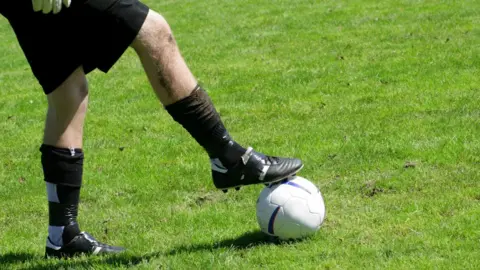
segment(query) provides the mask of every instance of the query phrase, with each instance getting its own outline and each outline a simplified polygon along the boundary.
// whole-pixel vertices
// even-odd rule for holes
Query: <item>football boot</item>
[[[47,258],[51,257],[60,258],[68,258],[81,255],[103,255],[107,254],[118,253],[124,251],[125,249],[121,247],[112,246],[99,242],[89,234],[85,232],[81,232],[76,236],[68,243],[60,247],[53,244],[49,238],[47,238],[45,257]]]
[[[228,168],[224,166],[218,158],[211,159],[211,165],[213,181],[216,188],[224,191],[225,192],[229,189],[234,188],[237,190],[243,186],[258,184],[262,184],[266,185],[278,182],[294,175],[304,167],[302,161],[296,158],[289,158],[269,156],[260,153],[253,150],[253,148],[249,147],[236,164]]]

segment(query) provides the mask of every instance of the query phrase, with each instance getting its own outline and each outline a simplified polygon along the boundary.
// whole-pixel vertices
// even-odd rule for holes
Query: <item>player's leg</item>
[[[83,159],[82,145],[83,131],[83,124],[87,108],[88,96],[87,84],[82,69],[77,69],[59,88],[47,95],[48,105],[47,115],[45,124],[43,144],[40,148],[42,165],[47,188],[47,195],[49,203],[49,223],[47,247],[53,244],[56,247],[60,247],[72,240],[80,231],[77,221],[79,197],[82,179]]]
[[[82,68],[78,68],[57,88],[47,95],[48,108],[45,126],[43,143],[40,149],[42,154],[41,158],[47,190],[47,195],[49,207],[49,225],[46,252],[46,256],[65,257],[85,253],[108,253],[121,251],[123,249],[99,243],[85,232],[81,232],[77,220],[80,191],[82,184],[83,162],[84,158],[83,149],[83,129],[88,100],[88,90],[87,81]]]
[[[34,75],[38,80],[48,100],[48,108],[43,141],[40,147],[42,164],[47,191],[49,222],[46,246],[46,256],[67,257],[80,254],[94,254],[120,251],[121,249],[100,243],[87,233],[81,231],[77,222],[78,207],[82,180],[84,155],[82,147],[83,129],[88,99],[88,88],[83,65],[86,53],[84,53],[85,33],[82,29],[84,22],[79,22],[77,14],[82,5],[81,1],[75,2],[77,10],[61,15],[50,16],[33,12],[31,1],[15,1],[7,6],[8,10],[4,13],[9,21]],[[105,0],[100,1],[105,4]]]
[[[164,18],[155,11],[150,10],[142,27],[132,45],[141,60],[149,80],[155,92],[173,119],[182,125],[205,149],[209,155],[211,160],[214,183],[217,188],[224,190],[229,188],[261,183],[269,183],[279,181],[298,172],[303,166],[300,159],[271,157],[254,151],[250,148],[246,149],[236,143],[228,133],[207,93],[197,83],[182,57],[170,27]]]

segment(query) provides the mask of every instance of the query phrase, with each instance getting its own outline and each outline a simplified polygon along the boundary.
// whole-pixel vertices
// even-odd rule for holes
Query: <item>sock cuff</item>
[[[51,183],[68,186],[76,187],[80,187],[82,182],[84,154],[81,149],[71,149],[59,148],[43,144],[40,148],[41,154],[41,161],[44,174],[44,180]]]
[[[83,156],[83,149],[79,148],[60,148],[53,146],[45,144],[42,144],[39,149],[42,154],[50,154],[57,155],[60,157],[78,157]]]
[[[208,95],[204,89],[198,84],[197,84],[190,94],[190,95],[181,99],[169,105],[166,105],[165,108],[169,113],[179,113],[176,111],[183,111],[186,106],[191,106],[191,103],[198,99],[199,99],[199,92],[207,95],[208,100],[210,101]]]
[[[171,115],[173,119],[181,124],[195,137],[210,133],[212,129],[219,123],[221,122],[220,116],[214,107],[212,102],[208,94],[204,89],[197,85],[190,95],[172,104],[165,106],[166,111]]]

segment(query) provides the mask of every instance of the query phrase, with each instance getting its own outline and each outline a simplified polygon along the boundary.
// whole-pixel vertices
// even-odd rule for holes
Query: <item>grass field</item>
[[[312,180],[322,190],[327,208],[327,218],[321,230],[311,239],[296,243],[273,243],[259,232],[255,215],[255,200],[263,187],[255,186],[224,194],[215,190],[211,181],[208,158],[195,142],[161,107],[150,88],[139,61],[129,49],[107,76],[97,71],[89,75],[91,91],[84,146],[86,154],[79,221],[82,227],[100,240],[127,247],[129,252],[121,256],[60,261],[43,259],[48,220],[45,188],[38,149],[41,143],[46,100],[28,65],[6,20],[0,18],[0,210],[0,269],[382,269],[480,269],[480,2],[475,0],[453,1],[359,1],[256,0],[228,1],[149,1],[144,2],[163,14],[170,23],[186,61],[210,94],[231,134],[241,143],[269,154],[300,157],[306,164],[300,175]]]

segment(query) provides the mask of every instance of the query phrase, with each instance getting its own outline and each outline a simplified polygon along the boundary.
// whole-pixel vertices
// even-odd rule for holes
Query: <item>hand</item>
[[[35,12],[41,11],[45,14],[50,13],[53,9],[53,13],[56,14],[60,12],[62,8],[62,1],[66,8],[68,8],[71,4],[71,0],[32,0],[33,8]]]

